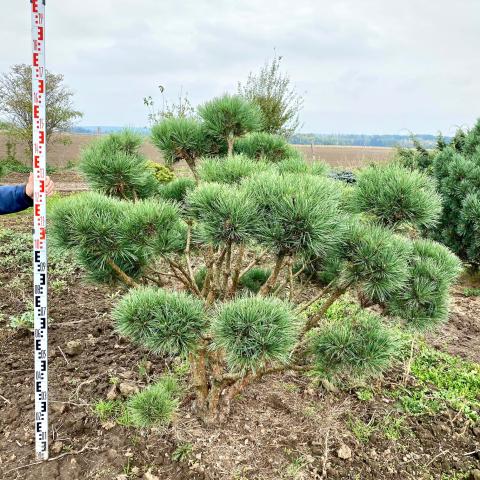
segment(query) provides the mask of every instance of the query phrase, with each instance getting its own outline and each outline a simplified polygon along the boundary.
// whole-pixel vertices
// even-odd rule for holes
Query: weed
[[[408,427],[405,425],[406,417],[400,417],[394,418],[391,414],[387,414],[379,423],[379,428],[386,438],[392,441],[396,441],[400,439],[404,433],[408,432]]]
[[[122,410],[122,406],[121,402],[117,401],[100,400],[95,403],[93,408],[94,412],[98,417],[101,421],[105,421],[116,418]]]
[[[302,475],[302,472],[305,467],[307,463],[304,457],[302,456],[296,458],[287,466],[286,473],[287,478],[300,479]]]
[[[370,388],[366,387],[360,389],[356,391],[356,395],[359,400],[366,402],[368,402],[374,399],[374,395],[373,391]]]
[[[463,291],[463,295],[466,297],[475,297],[480,296],[480,288],[465,288]]]
[[[471,477],[469,473],[453,472],[450,473],[442,473],[440,480],[465,480]],[[433,476],[432,479],[433,480]]]
[[[349,427],[356,439],[363,443],[368,443],[372,434],[378,429],[373,423],[373,418],[367,423],[360,419],[354,419],[350,418],[347,422],[348,427]]]
[[[471,420],[476,422],[480,420],[480,365],[450,355],[425,346],[423,346],[412,364],[412,373],[424,387],[433,386],[435,391],[433,393],[434,399],[440,403],[464,414]]]
[[[293,383],[283,383],[282,385],[284,389],[288,392],[295,393],[299,391],[299,386]]]
[[[305,417],[312,418],[316,416],[317,414],[317,410],[314,405],[309,405],[303,409],[303,413]]]
[[[172,456],[172,460],[176,461],[177,462],[183,462],[188,460],[191,456],[193,448],[191,443],[184,443],[179,445],[178,445],[176,449],[173,451]]]
[[[183,361],[179,359],[177,359],[174,364],[173,369],[174,375],[180,378],[184,378],[188,376],[189,374],[190,369],[190,365],[187,361]]]
[[[120,406],[119,412],[115,419],[116,423],[121,426],[126,427],[131,427],[133,426],[133,422],[127,408],[126,407],[125,403],[121,403]]]
[[[143,360],[139,361],[137,365],[139,377],[144,378],[144,377],[148,377],[149,369],[149,363],[147,359],[141,359]]]
[[[18,329],[33,330],[34,326],[34,314],[33,305],[31,302],[28,307],[27,311],[18,316],[11,316],[9,322],[9,326],[14,329]]]
[[[61,280],[57,279],[50,282],[49,283],[49,287],[52,291],[57,292],[59,292],[65,289],[67,285],[67,283],[65,280]]]
[[[411,415],[434,415],[448,408],[462,413],[470,420],[474,422],[480,421],[480,365],[444,353],[422,344],[418,354],[412,363],[411,372],[417,382],[416,387],[400,387],[389,394],[397,400],[405,412]]]

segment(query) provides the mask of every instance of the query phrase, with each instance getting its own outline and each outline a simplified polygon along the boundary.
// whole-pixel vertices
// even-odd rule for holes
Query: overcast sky
[[[480,114],[480,0],[474,0],[316,0],[47,0],[47,60],[50,71],[64,74],[67,83],[75,92],[75,104],[84,114],[83,125],[145,126],[148,122],[142,98],[147,95],[159,96],[156,85],[164,85],[168,97],[174,97],[182,87],[195,105],[226,91],[235,92],[238,80],[245,80],[250,71],[256,71],[276,51],[284,57],[283,64],[298,91],[305,96],[305,107],[301,115],[304,132],[341,133],[407,133],[405,129],[418,133],[452,133],[456,125],[471,125]],[[30,63],[30,17],[28,0],[0,0],[0,72],[6,71],[12,63]]]

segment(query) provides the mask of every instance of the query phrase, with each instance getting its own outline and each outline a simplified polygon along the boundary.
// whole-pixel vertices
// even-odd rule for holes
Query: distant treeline
[[[140,134],[145,135],[150,135],[150,129],[145,127],[129,127],[107,126],[74,126],[71,131],[72,133],[92,135],[93,134],[108,134],[118,132],[126,128]]]
[[[387,147],[401,146],[404,147],[413,147],[412,137],[407,135],[374,135],[352,134],[326,134],[304,133],[295,134],[290,140],[290,143],[295,144],[333,145],[350,146]],[[415,137],[425,148],[433,148],[436,144],[437,137],[433,135],[415,135]],[[451,140],[449,136],[444,138],[448,142]]]
[[[403,135],[374,135],[352,134],[327,134],[305,133],[299,133],[292,136],[290,140],[291,144],[301,144],[353,146],[382,147],[392,147],[396,146],[409,147],[414,147],[411,136]],[[125,127],[109,126],[77,126],[72,129],[72,133],[85,134],[108,134],[122,130]],[[424,147],[429,148],[435,147],[437,137],[433,135],[416,135],[415,137]],[[150,128],[131,127],[132,130],[143,135],[150,135]],[[450,142],[450,137],[445,137],[446,142]]]

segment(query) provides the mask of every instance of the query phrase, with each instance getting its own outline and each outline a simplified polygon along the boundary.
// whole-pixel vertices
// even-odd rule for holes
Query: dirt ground
[[[449,410],[434,416],[403,417],[402,435],[394,439],[375,431],[366,443],[353,435],[348,423],[359,418],[367,425],[381,418],[400,418],[398,407],[388,393],[402,381],[402,372],[393,370],[381,383],[370,385],[376,395],[370,401],[361,401],[354,390],[335,392],[313,385],[310,379],[296,372],[268,377],[259,384],[252,386],[236,401],[229,421],[224,425],[205,427],[190,411],[188,397],[172,426],[164,430],[141,430],[124,427],[108,421],[101,422],[93,411],[94,403],[112,393],[120,398],[123,384],[142,388],[147,380],[139,371],[140,363],[149,365],[147,378],[152,378],[171,368],[170,362],[133,346],[115,334],[109,312],[121,291],[87,283],[81,271],[76,271],[62,290],[50,297],[51,326],[49,331],[51,460],[37,465],[33,453],[33,376],[32,334],[7,328],[5,320],[0,320],[0,478],[7,480],[78,480],[123,480],[141,478],[148,480],[192,480],[363,479],[438,479],[443,480],[468,478],[473,469],[480,468],[480,428],[467,423],[463,417]],[[446,351],[474,361],[480,361],[480,301],[479,297],[465,298],[460,287],[454,296],[450,322],[429,341]],[[0,312],[4,319],[25,310],[25,300],[18,292],[1,287]],[[29,216],[3,217],[1,225],[17,232],[29,232]],[[10,282],[20,274],[13,269],[5,271],[0,270],[0,285]],[[69,354],[68,343],[77,340],[79,348]],[[189,454],[180,460],[175,453],[186,447]],[[26,296],[30,293],[29,285],[24,288]]]

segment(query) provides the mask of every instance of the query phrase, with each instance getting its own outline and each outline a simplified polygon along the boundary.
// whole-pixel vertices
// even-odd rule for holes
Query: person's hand
[[[33,199],[34,191],[34,178],[32,173],[31,172],[25,189],[25,190],[26,195]],[[54,189],[54,182],[47,175],[45,183],[45,191],[47,196],[49,196],[53,193]]]

